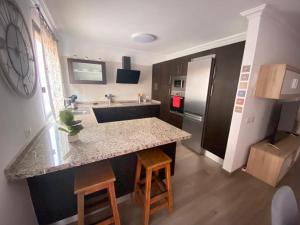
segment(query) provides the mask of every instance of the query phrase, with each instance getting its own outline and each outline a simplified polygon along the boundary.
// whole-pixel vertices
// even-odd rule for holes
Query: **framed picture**
[[[106,62],[89,60],[79,59],[67,58],[68,63],[69,77],[70,83],[75,84],[106,84],[106,72],[105,63]]]

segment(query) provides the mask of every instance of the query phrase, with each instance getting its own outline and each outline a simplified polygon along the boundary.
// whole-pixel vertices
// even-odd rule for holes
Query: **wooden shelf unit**
[[[290,135],[280,141],[275,145],[271,144],[266,140],[259,143],[255,144],[251,147],[250,154],[247,165],[246,172],[259,179],[275,187],[285,175],[294,164],[298,158],[299,153],[300,141],[300,136]]]
[[[256,86],[255,95],[256,97],[274,99],[292,99],[300,96],[300,70],[286,64],[272,64],[270,65],[263,65],[261,66]]]

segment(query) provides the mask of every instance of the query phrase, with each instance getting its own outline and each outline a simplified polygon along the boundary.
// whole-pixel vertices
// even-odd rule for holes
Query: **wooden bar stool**
[[[120,225],[120,220],[117,205],[115,193],[114,182],[116,179],[114,175],[113,171],[108,161],[103,161],[91,164],[80,167],[76,170],[75,174],[75,178],[74,191],[77,196],[78,225],[85,225],[85,196],[89,195],[102,190],[107,190],[110,204],[112,211],[113,216],[108,218],[101,222],[97,223],[97,225],[106,225],[113,224]]]
[[[135,182],[134,191],[133,195],[136,200],[143,200],[144,206],[144,225],[148,225],[149,221],[150,215],[164,208],[167,208],[169,213],[173,213],[173,199],[171,187],[171,171],[170,166],[172,159],[168,156],[160,149],[152,149],[137,153],[138,161],[137,159],[137,164]],[[163,182],[159,177],[159,171],[163,169],[165,170],[165,174],[166,182]],[[143,166],[146,171],[146,178],[141,181],[141,172]],[[152,184],[159,190],[159,194],[154,194],[154,196],[151,196],[154,191],[152,188]],[[154,175],[151,174],[154,172]]]

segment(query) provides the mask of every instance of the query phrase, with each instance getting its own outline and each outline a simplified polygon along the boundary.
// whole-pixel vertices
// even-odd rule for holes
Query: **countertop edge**
[[[11,168],[12,167],[19,162],[24,155],[25,154],[29,151],[31,147],[35,144],[38,138],[46,131],[49,126],[54,123],[54,120],[51,116],[45,123],[37,132],[30,141],[25,143],[24,146],[22,146],[16,154],[10,161],[6,166],[3,171],[7,179],[9,180],[8,175],[9,172],[8,172]]]
[[[15,173],[10,175],[9,168],[6,168],[4,171],[6,177],[8,181],[13,181],[30,178],[32,177],[39,176],[51,173],[56,172],[67,169],[69,169],[84,165],[95,162],[112,158],[140,151],[145,149],[154,148],[159,146],[164,145],[189,139],[192,135],[188,135],[183,137],[182,137],[171,140],[161,143],[156,143],[145,148],[143,147],[137,148],[139,149],[123,151],[115,154],[111,157],[108,155],[103,157],[97,158],[83,162],[76,162],[65,164],[55,167],[44,170],[31,171],[30,175],[25,173],[23,174],[21,173],[17,174]],[[26,151],[27,147],[26,149],[23,151]]]

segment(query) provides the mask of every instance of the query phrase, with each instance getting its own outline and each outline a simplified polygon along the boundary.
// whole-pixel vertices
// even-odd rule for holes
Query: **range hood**
[[[122,59],[122,69],[118,69],[117,72],[117,76],[116,83],[133,84],[137,84],[139,80],[140,75],[140,71],[136,70],[131,70],[131,58],[127,56],[123,56]]]

